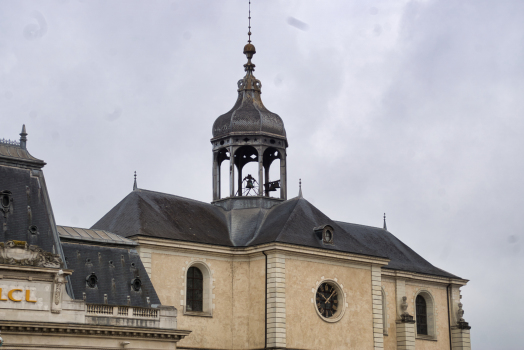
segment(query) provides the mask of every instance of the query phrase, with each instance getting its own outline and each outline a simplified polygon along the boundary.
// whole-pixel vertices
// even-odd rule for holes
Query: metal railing
[[[0,143],[3,144],[11,145],[20,146],[20,142],[19,141],[15,141],[3,138],[1,140],[0,138]]]

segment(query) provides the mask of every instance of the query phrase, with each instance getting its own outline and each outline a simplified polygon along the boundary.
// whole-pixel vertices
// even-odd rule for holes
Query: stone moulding
[[[63,262],[59,255],[47,252],[35,245],[29,245],[24,241],[20,241],[12,240],[14,241],[0,242],[0,264],[4,264],[26,266],[46,267],[53,268],[63,268]]]
[[[183,330],[172,330],[145,328],[117,327],[98,326],[92,325],[45,323],[37,323],[10,321],[0,321],[0,331],[5,334],[22,333],[49,333],[59,335],[91,335],[112,337],[117,336],[144,338],[153,338],[166,341],[178,341],[189,335],[191,331]]]

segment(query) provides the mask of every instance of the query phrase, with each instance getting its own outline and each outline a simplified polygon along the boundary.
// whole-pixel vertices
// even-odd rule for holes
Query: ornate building
[[[384,228],[370,227],[331,219],[299,194],[289,200],[287,194],[287,138],[283,120],[264,106],[261,99],[262,83],[254,77],[254,47],[249,40],[244,50],[248,60],[244,66],[246,74],[237,84],[238,97],[232,109],[216,119],[212,131],[212,202],[208,203],[138,188],[135,181],[134,190],[89,229],[56,226],[41,169],[45,163],[27,153],[25,128],[19,144],[0,143],[0,202],[4,220],[0,251],[0,307],[6,316],[0,322],[7,348],[41,348],[35,343],[68,348],[109,348],[162,349],[166,348],[199,349],[470,349],[470,328],[463,318],[460,290],[468,281],[432,265]],[[245,166],[252,162],[258,165],[256,173],[246,173]],[[277,172],[279,179],[269,178]]]
[[[177,311],[174,307],[161,304],[136,250],[137,243],[108,232],[56,226],[42,169],[46,163],[32,156],[27,149],[27,133],[24,125],[19,142],[4,140],[0,141],[0,217],[2,221],[0,236],[0,327],[4,349],[14,349],[176,349],[176,343],[191,332],[177,329]]]
[[[238,83],[238,97],[232,109],[216,119],[212,129],[213,175],[213,200],[211,204],[134,187],[133,191],[95,224],[92,229],[112,232],[138,243],[137,249],[162,303],[174,305],[179,309],[178,325],[194,332],[178,344],[181,349],[469,349],[469,326],[463,319],[460,289],[467,281],[432,265],[400,241],[384,227],[378,228],[332,220],[300,195],[287,200],[286,173],[286,150],[288,143],[282,119],[263,105],[261,98],[261,82],[254,77],[253,57],[256,48],[249,41],[244,50],[248,60],[244,66],[246,74]],[[269,179],[270,171],[279,162],[280,179]],[[258,165],[256,173],[246,174],[244,168],[250,161]],[[229,185],[229,191],[223,193],[224,182]],[[225,160],[229,166],[222,172]]]

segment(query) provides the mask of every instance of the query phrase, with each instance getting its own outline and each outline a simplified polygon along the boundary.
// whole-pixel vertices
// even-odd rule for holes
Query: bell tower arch
[[[286,151],[288,144],[283,121],[280,116],[268,110],[262,102],[261,97],[262,84],[253,74],[255,67],[251,60],[256,51],[255,47],[249,39],[243,51],[248,60],[244,67],[246,74],[237,84],[237,99],[232,109],[216,119],[213,126],[211,142],[213,149],[213,203],[220,205],[234,199],[246,200],[251,199],[271,199],[275,204],[287,199]],[[245,167],[249,162],[257,165],[256,169],[246,173]],[[225,194],[221,189],[225,182],[229,183],[229,191]],[[225,173],[223,164],[226,160],[229,164],[229,172]],[[270,178],[270,174],[279,174],[278,178]],[[270,207],[271,203],[264,201],[264,206]],[[275,166],[279,168],[277,172],[273,171]]]

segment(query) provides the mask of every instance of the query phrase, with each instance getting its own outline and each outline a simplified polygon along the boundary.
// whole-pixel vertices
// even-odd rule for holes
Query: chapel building
[[[470,349],[470,328],[463,318],[460,290],[468,281],[432,265],[390,233],[386,228],[372,227],[332,220],[301,195],[288,199],[286,150],[288,142],[282,118],[265,107],[261,99],[261,83],[254,75],[255,65],[251,62],[256,49],[250,40],[243,50],[247,57],[244,76],[237,84],[238,97],[232,109],[217,118],[212,127],[212,203],[206,203],[173,195],[141,189],[137,187],[94,225],[91,229],[111,232],[137,243],[137,251],[162,304],[175,305],[178,309],[178,323],[181,328],[191,330],[192,334],[178,342],[179,349],[439,349]],[[253,162],[257,171],[247,174],[244,168]],[[279,179],[270,178],[270,174],[279,174]]]
[[[470,349],[470,326],[464,319],[460,290],[468,281],[434,266],[399,240],[385,226],[378,228],[333,220],[305,199],[301,190],[297,197],[287,199],[287,149],[289,145],[282,118],[265,107],[261,100],[262,84],[254,75],[253,56],[257,52],[249,39],[244,49],[247,59],[244,76],[237,84],[238,97],[232,109],[217,118],[212,127],[212,202],[208,203],[139,188],[135,178],[134,190],[89,229],[56,225],[42,170],[45,164],[27,151],[27,133],[24,125],[19,142],[0,140],[0,312],[0,329],[5,349],[148,349],[253,350],[264,349],[329,350],[335,349],[458,350]]]

